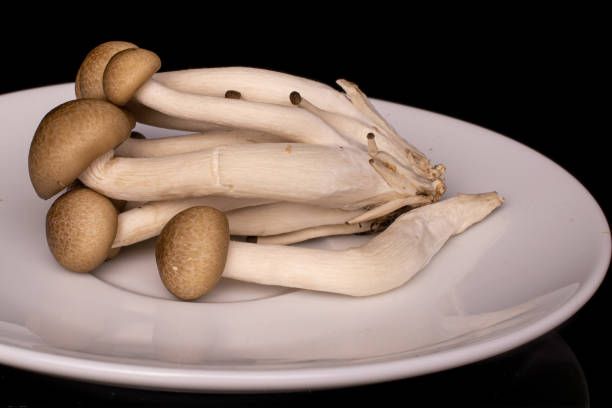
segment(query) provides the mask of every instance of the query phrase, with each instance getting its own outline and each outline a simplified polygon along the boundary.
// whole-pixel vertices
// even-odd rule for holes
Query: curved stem
[[[346,146],[352,143],[341,135],[319,118],[304,110],[289,106],[270,104],[230,98],[199,95],[175,90],[153,80],[150,80],[140,88],[134,96],[134,100],[152,109],[172,117],[211,123],[222,127],[250,129],[277,135],[298,142]]]
[[[224,212],[227,216],[231,235],[246,236],[272,236],[328,224],[344,223],[348,220],[364,212],[363,210],[347,211],[337,209],[314,206],[296,203],[282,202],[278,203],[260,199],[241,199],[218,196],[207,196],[187,199],[172,200],[146,203],[140,206],[123,212],[119,215],[117,233],[112,247],[127,246],[157,236],[169,220],[182,211],[195,206],[209,206]]]
[[[368,122],[368,118],[350,102],[343,93],[323,83],[305,78],[280,72],[250,67],[220,67],[210,68],[192,69],[168,72],[160,72],[154,75],[153,79],[179,91],[222,97],[227,90],[236,90],[246,100],[276,104],[289,105],[287,97],[293,90],[299,92],[324,110],[338,113]]]
[[[269,202],[268,200],[256,199],[239,199],[228,197],[206,196],[187,199],[172,200],[153,202],[149,202],[137,207],[130,209],[119,214],[116,237],[111,247],[115,248],[130,245],[157,236],[169,220],[177,214],[182,211],[195,206],[210,206],[224,212],[231,211],[243,207],[255,206],[265,204]]]
[[[501,204],[502,200],[494,192],[474,195],[461,195],[410,211],[397,218],[388,228],[361,247],[338,251],[275,245],[261,245],[231,241],[223,277],[264,284],[332,292],[356,296],[364,296],[378,294],[400,286],[410,279],[424,267],[450,237],[463,231],[471,225],[481,220]]]
[[[197,132],[202,132],[219,129],[224,129],[224,127],[219,125],[208,122],[181,118],[174,117],[170,116],[146,106],[133,99],[125,105],[126,109],[133,114],[137,122],[148,125],[166,129],[179,130]]]

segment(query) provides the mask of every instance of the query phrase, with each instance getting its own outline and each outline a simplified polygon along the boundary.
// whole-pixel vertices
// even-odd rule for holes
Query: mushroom
[[[158,242],[156,254],[161,275],[172,273],[172,282],[188,293],[191,299],[218,281],[220,265],[225,261],[220,258],[220,253],[227,253],[222,276],[243,281],[336,293],[354,296],[367,296],[385,292],[402,285],[423,269],[449,238],[464,231],[473,224],[482,220],[503,202],[496,192],[468,195],[460,194],[455,197],[416,209],[400,216],[384,231],[360,247],[337,251],[278,245],[262,245],[240,242],[228,242],[225,226],[216,213],[209,222],[209,211],[189,209],[173,218],[172,227]],[[199,250],[206,254],[202,260],[194,258]],[[190,290],[192,281],[196,283],[197,290]],[[214,223],[215,232],[209,227],[209,223]],[[210,248],[219,248],[218,253]],[[219,241],[210,242],[214,237]]]
[[[220,131],[214,131],[204,135],[190,135],[158,139],[140,140],[136,138],[130,138],[117,148],[117,153],[129,156],[150,156],[155,157],[160,156],[164,153],[178,153],[197,149],[211,145],[213,146],[219,143],[230,143],[234,141],[244,142],[249,141],[267,141],[274,138],[274,136],[237,130],[224,130]],[[271,237],[260,239],[260,242],[269,242],[290,243],[297,242],[304,239],[335,233],[351,233],[367,231],[370,224],[366,222],[385,215],[378,211],[376,217],[364,215],[362,210],[353,214],[353,215],[361,218],[349,221],[352,224],[363,223],[362,225],[352,226],[343,225],[347,220],[343,216],[335,222],[327,223],[322,219],[317,222],[316,217],[321,215],[320,211],[309,214],[315,207],[306,205],[301,207],[293,206],[300,209],[294,213],[294,219],[305,220],[306,222],[294,228],[280,231],[268,235],[280,235],[277,237]],[[69,112],[75,111],[79,105],[87,112],[86,108],[90,105],[99,105],[112,110],[116,109],[107,102],[91,100],[77,100],[65,104],[51,112],[43,119],[32,144],[31,157],[36,157],[36,146],[45,153],[49,153],[40,147],[44,140],[48,139],[54,142],[54,146],[57,151],[61,151],[61,144],[62,138],[55,138],[48,135],[61,134],[63,138],[69,140],[64,149],[69,150],[75,146],[71,146],[72,140],[65,135],[72,135],[73,140],[86,130],[86,125],[82,132],[67,132],[61,133],[62,129],[58,124],[62,124],[69,123],[73,125],[79,121],[71,120],[70,114],[66,117],[59,115],[64,108]],[[143,230],[142,224],[137,228],[128,231],[137,231],[137,234],[128,234],[128,244],[156,235],[161,227],[158,221],[157,226],[155,223],[147,224],[149,228],[143,228],[148,232],[144,235],[139,235]],[[301,147],[289,144],[273,144],[268,147],[278,150],[281,147],[283,156],[291,155],[299,157]],[[309,171],[309,167],[318,168],[322,168],[326,159],[325,155],[314,154],[310,154],[311,159],[315,161],[311,166],[306,165],[304,176],[312,180],[313,171]],[[431,202],[431,198],[426,195],[416,195],[408,198],[400,200],[403,205],[422,205]],[[153,174],[142,178],[137,177],[132,180],[137,184],[142,186],[159,185],[164,186],[155,180],[157,176],[154,170]],[[124,191],[129,191],[133,189],[127,180],[118,180],[108,183],[116,188],[120,188]],[[284,198],[297,199],[291,195],[291,191],[285,192],[281,192],[276,197],[263,195],[262,200],[267,201],[275,200]],[[186,179],[183,177],[178,177],[179,182],[170,180],[173,186],[167,190],[162,189],[165,193],[176,194],[176,189],[180,189],[180,183]],[[100,187],[100,182],[105,180],[104,176],[103,178],[99,180],[97,185],[95,181],[87,184],[96,186],[98,191],[110,197],[114,196],[113,192]],[[109,131],[103,132],[96,126],[94,134],[89,137],[93,138],[97,137],[96,141],[100,142],[104,140],[100,138],[106,134],[113,134]],[[175,156],[174,161],[175,165],[170,167],[177,168],[186,166],[183,160],[187,156]],[[357,211],[358,209],[368,205],[368,203],[358,199],[358,206],[348,205],[347,210]],[[214,186],[206,186],[204,185],[192,195],[197,196],[210,193],[206,188],[214,188]],[[59,186],[55,189],[60,190],[62,185],[72,181],[68,176],[62,175],[55,178],[66,179],[61,183],[54,183]],[[147,201],[147,198],[130,196],[132,197],[121,197],[121,199],[128,199],[132,201]],[[326,174],[322,173],[319,181],[322,185],[328,183],[330,179]],[[360,182],[354,185],[358,186],[363,192],[372,193],[367,190],[368,184]],[[245,197],[259,195],[258,187],[249,193],[241,193]],[[121,130],[124,135],[120,137],[116,136],[114,140],[122,140],[129,131],[129,126]],[[265,160],[271,157],[265,154],[261,154],[261,167],[267,166]],[[305,185],[304,183],[293,184],[293,190],[303,190]],[[236,192],[236,188],[233,186],[228,189],[228,195],[242,195]],[[132,162],[148,166],[153,162],[138,160]],[[247,231],[244,235],[256,235],[263,236],[269,234],[263,233],[253,233],[253,231]],[[197,159],[193,161],[195,166],[200,165],[206,161]],[[291,158],[287,163],[288,169],[295,166]],[[81,121],[87,123],[87,114],[79,117]],[[342,195],[347,195],[347,189],[343,188],[338,192]],[[318,149],[330,150],[324,146],[314,146],[311,148]],[[85,171],[82,176],[83,181],[87,179],[88,171]],[[172,157],[158,158],[160,162],[171,159]],[[127,169],[125,178],[135,171]],[[376,200],[385,200],[384,193],[383,196],[374,198]],[[91,155],[97,150],[93,149],[86,152]],[[333,174],[338,175],[341,172],[331,169]],[[39,172],[49,177],[49,172],[39,171]],[[190,201],[188,198],[182,205],[189,205]],[[33,183],[37,189],[36,179],[33,177]],[[235,148],[242,149],[245,146],[235,146]],[[221,155],[217,153],[217,164]],[[112,246],[114,247],[126,245],[126,243]],[[384,205],[376,208],[385,208],[389,205]],[[343,163],[339,162],[339,168],[343,167]],[[291,177],[291,173],[289,169],[286,173]],[[65,169],[65,166],[59,166],[60,170]],[[338,160],[331,159],[330,162],[337,162]],[[390,188],[387,194],[393,194]],[[183,196],[183,193],[179,192],[177,196]],[[380,182],[379,178],[375,177],[375,181]],[[44,160],[38,160],[39,163],[44,163]],[[345,151],[341,147],[338,152]],[[142,183],[143,179],[147,180],[147,183]],[[70,105],[74,109],[67,109]],[[113,142],[108,144],[109,146],[117,142]],[[79,157],[83,157],[83,154],[79,153]],[[49,122],[54,125],[46,125]],[[360,160],[362,164],[366,160]],[[101,166],[101,168],[105,168],[109,166]],[[277,220],[283,218],[277,216]],[[117,234],[120,236],[126,236],[123,234]],[[70,131],[73,127],[68,126]],[[82,128],[76,127],[77,131]],[[347,178],[346,184],[350,183]],[[124,218],[129,219],[126,214]],[[392,203],[396,202],[398,200],[393,200]],[[351,149],[346,149],[348,153]],[[36,163],[32,159],[31,163]],[[301,201],[298,196],[297,201]],[[324,204],[329,205],[329,201]],[[250,219],[255,219],[252,215]],[[280,209],[277,205],[276,210]],[[327,210],[329,213],[334,211]],[[114,162],[120,159],[114,159]],[[162,198],[171,198],[171,196]],[[34,165],[30,168],[34,169]],[[289,204],[285,203],[285,207]],[[336,225],[337,221],[340,225]]]
[[[72,183],[90,164],[96,158],[112,149],[128,138],[135,123],[133,117],[120,108],[104,100],[92,99],[79,99],[64,103],[47,113],[38,126],[30,146],[28,161],[30,179],[36,192],[41,198],[48,199]]]
[[[344,80],[337,81],[356,101],[349,100],[341,93],[326,85],[307,79],[267,70],[239,67],[193,70],[159,74],[160,81],[151,78],[161,65],[159,58],[150,51],[138,48],[127,48],[96,64],[107,63],[102,80],[107,91],[106,98],[119,105],[123,105],[132,98],[135,105],[143,106],[151,112],[158,112],[168,117],[228,127],[246,128],[263,131],[289,138],[296,142],[365,146],[365,134],[374,132],[383,149],[419,174],[435,178],[441,176],[439,168],[432,168],[423,154],[399,136],[375,110],[364,95],[354,84]],[[299,94],[305,93],[312,102],[306,104],[313,109],[290,109],[289,102],[296,102],[287,96],[292,92]],[[239,99],[225,97],[228,93],[241,95]],[[330,112],[314,107],[318,104]],[[92,64],[86,59],[82,65]],[[136,117],[140,122],[147,123],[142,118]],[[329,116],[337,119],[329,122]],[[333,127],[338,124],[342,124],[339,129]]]
[[[119,106],[125,105],[138,90],[148,94],[137,98],[138,102],[147,107],[173,117],[201,122],[212,123],[219,126],[235,128],[244,128],[262,131],[307,142],[313,141],[346,144],[345,139],[319,119],[302,111],[281,105],[254,103],[239,99],[211,97],[175,91],[149,78],[161,67],[161,61],[153,52],[139,48],[126,48],[116,53],[108,60],[106,54],[89,53],[89,55],[104,55],[101,61],[86,58],[82,65],[86,66],[93,65],[97,66],[107,62],[102,77],[104,98]],[[80,82],[99,82],[99,78],[85,78],[86,73],[96,74],[98,70],[88,70],[80,68],[78,75]],[[154,102],[163,97],[162,109]]]
[[[353,105],[336,91],[316,82],[280,74],[288,82],[311,94],[317,103],[334,100],[331,106],[345,107],[324,112],[296,91],[290,94],[289,104],[245,101],[243,93],[232,89],[225,91],[223,98],[179,92],[148,79],[160,66],[159,58],[152,52],[138,48],[130,43],[114,43],[101,46],[102,51],[90,52],[77,75],[76,96],[99,96],[100,82],[106,99],[123,106],[136,91],[135,101],[141,93],[153,92],[153,97],[144,98],[152,103],[164,103],[164,113],[194,120],[209,120],[201,116],[201,107],[208,107],[212,115],[209,119],[218,126],[247,127],[252,134],[264,131],[280,137],[285,137],[318,145],[263,143],[253,150],[240,145],[208,148],[200,151],[166,156],[168,152],[179,153],[201,148],[200,138],[195,135],[154,141],[129,141],[117,149],[117,155],[153,157],[149,159],[112,159],[112,148],[125,139],[126,132],[112,139],[102,148],[89,149],[85,159],[100,157],[79,176],[86,185],[112,198],[135,201],[161,200],[221,193],[233,197],[259,197],[269,200],[293,201],[352,210],[368,208],[372,211],[350,222],[353,226],[340,226],[348,231],[356,228],[355,224],[371,221],[401,207],[427,204],[438,199],[445,191],[439,167],[432,168],[419,151],[407,149],[408,168],[387,152],[379,151],[373,141],[374,135],[381,134],[382,146],[386,146],[387,135],[371,123],[386,123],[373,110],[362,112],[364,103]],[[32,179],[38,194],[47,198],[73,180],[75,172],[63,173],[42,184],[37,178],[46,171],[31,171]],[[31,149],[31,163],[49,162],[49,158],[36,159],[38,151],[46,152],[46,148],[36,148],[38,140],[46,139],[37,131]],[[39,129],[45,129],[44,123],[72,122],[61,118],[59,113],[68,110],[59,108],[41,122]],[[62,144],[64,138],[49,137],[58,151],[73,149],[72,143]],[[248,75],[275,77],[274,72],[246,70]],[[41,192],[40,184],[52,185],[56,188]],[[102,72],[102,79],[90,79],[88,75]],[[265,132],[257,141],[271,141]],[[302,231],[316,236],[324,230]],[[247,87],[244,91],[249,99],[254,95]],[[63,105],[80,105],[76,100]],[[275,168],[268,167],[269,161],[275,162]],[[367,131],[367,143],[361,140]],[[216,131],[223,132],[245,132],[234,130]],[[96,56],[100,57],[98,61],[90,61]],[[105,140],[96,135],[95,140]],[[386,132],[392,128],[383,126]]]
[[[366,133],[383,131],[392,144],[396,145],[395,150],[404,148],[411,152],[413,159],[425,160],[425,155],[397,134],[395,130],[376,110],[356,84],[343,79],[338,80],[337,84],[344,90],[346,94],[341,93],[325,84],[285,73],[250,67],[223,67],[219,68],[204,68],[155,73],[154,80],[170,88],[180,91],[212,96],[220,96],[231,87],[240,88],[239,94],[247,100],[267,103],[300,105],[301,100],[306,101],[302,106],[327,122],[331,121],[340,126],[351,135],[355,135],[355,127],[370,126]],[[308,95],[307,101],[302,95]],[[382,150],[389,150],[385,145]],[[424,169],[429,167],[422,163]]]
[[[151,79],[141,86],[133,97],[138,103],[172,117],[209,123],[224,127],[250,129],[278,135],[296,142],[341,145],[351,145],[352,141],[328,125],[321,119],[305,110],[283,105],[270,104],[239,99],[214,97],[177,91]],[[129,72],[124,72],[123,75],[128,76]],[[110,100],[115,103],[122,101]],[[116,77],[120,77],[119,72]]]
[[[158,270],[162,282],[167,289],[177,297],[186,300],[197,299],[215,287],[224,271],[230,239],[229,227],[227,219],[223,213],[211,207],[201,206],[195,206],[183,211],[176,215],[166,224],[158,238],[155,253]]]
[[[123,41],[111,41],[100,44],[89,52],[83,61],[77,73],[75,81],[75,93],[78,99],[82,98],[105,99],[105,94],[103,86],[103,75],[107,65],[111,58],[117,53],[124,50],[132,48],[138,48],[135,44]]]
[[[319,103],[323,108],[359,119],[366,117],[339,92],[323,83],[292,75],[263,69],[245,67],[229,67],[225,68],[213,68],[195,69],[155,74],[155,79],[172,88],[185,92],[216,96],[226,96],[230,90],[230,96],[241,95],[250,100],[274,104],[288,104],[287,95],[294,90],[309,94],[315,103]],[[135,83],[134,79],[146,71],[159,69],[160,61],[153,53],[142,50],[131,56],[132,50],[138,48],[134,43],[120,41],[110,41],[99,45],[89,52],[81,64],[75,82],[75,91],[77,98],[107,98],[104,92],[104,75],[109,79],[115,75],[111,72],[105,73],[106,67],[116,54],[126,51],[123,55],[119,55],[111,65],[120,65],[129,64],[134,71],[130,72],[131,82]],[[146,59],[147,65],[133,64],[129,60]],[[149,116],[154,116],[160,112],[149,112]],[[234,86],[240,88],[241,92],[235,91]],[[113,85],[108,85],[112,93]],[[117,71],[112,68],[108,71]]]
[[[431,182],[409,171],[392,181],[415,187],[408,191],[394,186],[377,175],[374,167],[369,165],[368,152],[352,147],[301,144],[265,143],[249,146],[241,144],[215,147],[188,153],[144,159],[111,158],[113,148],[127,139],[134,123],[124,111],[106,101],[91,99],[80,99],[64,103],[47,114],[40,123],[30,147],[29,165],[31,180],[40,197],[49,198],[74,181],[77,176],[89,187],[111,198],[133,201],[154,201],[214,194],[224,194],[238,197],[253,196],[280,201],[306,201],[321,205],[323,201],[329,199],[325,205],[353,209],[357,206],[376,205],[408,195],[416,197],[425,204],[443,193],[443,183],[437,179]],[[175,140],[170,138],[153,141],[127,140],[128,145],[156,145],[163,153],[169,144],[180,145],[175,152],[200,148],[205,137],[186,136]],[[241,141],[252,137],[257,141],[268,141],[275,138],[251,132],[242,133]],[[225,131],[221,138],[237,136],[242,131]],[[159,156],[151,151],[139,154],[151,156]],[[270,169],[269,162],[275,162],[276,166]],[[197,139],[199,146],[189,144]],[[87,168],[88,160],[95,162]]]
[[[338,251],[278,245],[261,245],[231,241],[223,277],[257,283],[337,293],[354,296],[368,296],[385,292],[402,285],[423,269],[449,238],[462,232],[472,225],[482,220],[504,201],[494,192],[479,194],[463,194],[412,210],[401,215],[385,230],[360,247]]]
[[[363,208],[369,205],[376,205],[405,196],[405,190],[399,193],[375,172],[368,162],[368,152],[351,147],[287,143],[261,143],[218,146],[193,152],[161,157],[141,158],[112,158],[114,147],[127,139],[134,123],[124,111],[106,101],[90,99],[80,99],[67,102],[54,109],[43,118],[35,134],[31,145],[29,159],[30,176],[36,192],[43,198],[49,198],[74,181],[77,176],[87,186],[110,198],[133,201],[152,201],[217,194],[239,197],[256,197],[276,201],[293,201],[349,209]],[[443,184],[438,179],[429,184],[422,183],[416,175],[406,182],[418,188],[409,191],[425,203],[443,193]]]
[[[99,266],[111,254],[111,247],[116,235],[118,220],[117,210],[110,200],[98,193],[86,188],[75,188],[60,196],[49,209],[46,219],[46,235],[49,248],[58,263],[67,269],[76,272],[88,272]]]
[[[397,138],[390,137],[377,127],[368,125],[350,117],[332,113],[316,114],[321,109],[298,109],[294,106],[256,102],[240,99],[223,98],[176,91],[159,83],[154,80],[150,80],[141,86],[132,98],[139,103],[169,116],[190,120],[202,121],[226,127],[250,129],[274,134],[296,142],[330,145],[353,146],[365,150],[367,146],[366,135],[373,132],[384,149],[401,163],[412,168],[417,174],[433,178],[440,177],[440,171],[430,165],[424,155]]]
[[[120,106],[130,101],[172,117],[232,128],[238,128],[272,135],[301,143],[281,146],[274,143],[263,143],[256,148],[241,152],[242,146],[219,147],[160,158],[133,160],[112,157],[111,150],[100,156],[80,177],[85,184],[108,197],[133,201],[162,200],[213,194],[224,194],[236,197],[260,197],[280,201],[291,201],[349,209],[369,208],[376,212],[359,221],[368,221],[408,204],[425,204],[438,200],[444,191],[443,166],[430,167],[428,160],[418,151],[399,139],[372,108],[363,101],[364,95],[353,90],[358,103],[354,104],[337,91],[316,82],[263,70],[245,70],[241,81],[223,92],[223,97],[198,94],[176,90],[150,78],[160,67],[160,60],[153,52],[136,47],[130,43],[122,43],[117,46],[104,45],[105,52],[90,52],[78,73],[77,94],[88,96],[84,84],[101,82],[105,98]],[[257,78],[272,78],[281,77],[286,91],[289,84],[308,94],[308,100],[295,90],[284,104],[273,103],[265,91],[254,93],[250,87],[240,88]],[[366,135],[376,136],[382,151],[372,152],[372,144]],[[98,73],[105,63],[102,78],[87,79],[88,73]],[[158,156],[149,152],[129,152],[125,155]],[[306,147],[304,143],[320,145],[321,149]],[[128,141],[125,150],[140,143]],[[327,107],[329,112],[316,107],[314,102]],[[272,161],[277,163],[272,169],[267,164]],[[312,190],[299,191],[305,185]],[[250,101],[253,96],[264,101]],[[270,85],[277,94],[280,88]],[[320,168],[328,172],[309,171]],[[99,61],[90,61],[97,56],[101,56]],[[284,179],[277,183],[279,173]],[[269,82],[263,81],[264,89]]]
[[[480,194],[461,195],[403,213],[386,229],[361,247],[338,251],[236,242],[227,243],[230,231],[226,215],[215,209],[215,232],[203,233],[208,227],[200,225],[203,216],[180,216],[194,208],[211,208],[201,206],[191,207],[176,214],[165,226],[172,225],[165,234],[162,230],[158,244],[158,264],[163,265],[166,284],[180,298],[191,298],[212,288],[222,262],[212,252],[215,247],[224,255],[226,244],[228,257],[223,272],[224,277],[256,283],[332,292],[358,296],[371,295],[392,289],[404,283],[426,265],[432,257],[451,236],[458,234],[485,217],[502,203],[496,192]],[[107,198],[86,188],[76,188],[59,197],[48,212],[46,226],[49,248],[58,262],[67,269],[77,272],[92,271],[106,259],[116,237],[118,221],[116,208]],[[208,252],[216,259],[198,258],[198,263],[209,259],[212,271],[194,272],[194,266],[189,264],[197,251]],[[188,282],[198,289],[184,292],[180,288],[181,278],[173,272],[188,271]],[[186,263],[178,262],[177,256]]]
[[[161,62],[158,56],[154,52],[139,48],[128,48],[117,53],[110,58],[103,73],[103,82],[104,96],[110,101],[119,106],[125,105],[136,91],[159,70],[161,66]]]
[[[144,139],[137,137],[129,137],[135,124],[133,116],[128,112],[107,101],[98,99],[78,99],[63,103],[46,114],[41,121],[36,130],[30,146],[28,161],[30,179],[36,192],[41,198],[48,199],[71,185],[77,178],[96,158],[117,148],[117,154],[129,157],[155,157],[175,153],[188,152],[212,146],[235,143],[279,142],[284,139],[259,132],[237,129],[214,130],[204,134],[196,134],[154,139]]]
[[[221,68],[204,68],[158,73],[153,76],[154,80],[174,90],[211,96],[221,96],[226,88],[235,87],[240,89],[240,94],[245,100],[281,105],[288,104],[299,105],[323,120],[343,135],[363,144],[366,133],[374,133],[379,141],[382,149],[394,154],[402,162],[406,161],[414,166],[416,171],[440,176],[444,170],[440,167],[432,169],[424,154],[400,136],[393,128],[376,110],[362,91],[352,82],[341,79],[336,82],[347,94],[343,94],[328,86],[319,82],[283,73],[262,69],[246,67],[223,67]],[[140,105],[137,100],[130,107]]]
[[[114,202],[106,197],[85,187],[73,187],[57,199],[48,212],[47,221],[47,238],[51,251],[60,264],[70,270],[84,272],[94,270],[106,259],[113,259],[121,248],[159,235],[163,228],[174,216],[192,207],[205,206],[214,208],[226,214],[231,234],[237,236],[249,236],[260,243],[275,243],[290,244],[317,237],[375,231],[368,222],[358,225],[349,225],[344,222],[364,212],[315,207],[292,203],[270,203],[260,199],[238,199],[223,197],[207,197],[159,202],[150,202],[120,213]],[[109,211],[108,203],[114,207],[116,211]]]

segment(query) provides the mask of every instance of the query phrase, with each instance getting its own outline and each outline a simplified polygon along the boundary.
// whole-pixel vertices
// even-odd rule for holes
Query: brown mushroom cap
[[[183,211],[176,215],[168,222],[159,235],[156,248],[156,259],[159,273],[162,281],[166,288],[177,297],[186,300],[194,300],[213,289],[219,281],[224,270],[228,251],[230,235],[227,217],[219,210],[204,206],[196,206]]]
[[[105,99],[103,84],[103,73],[110,59],[117,53],[126,49],[137,48],[135,44],[129,42],[119,41],[110,41],[99,45],[88,53],[81,65],[77,73],[75,81],[75,92],[77,98],[86,98]]]
[[[53,255],[60,265],[74,272],[89,272],[101,264],[108,256],[117,231],[118,217],[117,211],[111,201],[104,196],[87,188],[76,188],[64,194],[57,199],[48,211],[46,219],[46,233],[48,245]]]
[[[69,185],[86,169],[93,160],[117,146],[128,138],[135,123],[133,118],[121,109],[106,101],[93,99],[79,99],[64,103],[51,111],[43,118],[36,131],[30,147],[28,163],[30,178],[36,192],[41,198],[48,199]]]
[[[154,52],[139,48],[131,48],[122,51],[114,55],[110,60],[107,65],[103,75],[103,83],[104,93],[107,99],[118,106],[123,106],[131,99],[135,92],[157,72],[161,66],[161,62],[158,56]]]

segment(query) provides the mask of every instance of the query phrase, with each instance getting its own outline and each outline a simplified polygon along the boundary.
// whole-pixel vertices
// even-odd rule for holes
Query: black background
[[[94,46],[109,40],[131,41],[160,55],[163,71],[210,66],[246,65],[288,72],[332,84],[341,77],[355,82],[371,97],[410,105],[469,121],[510,137],[544,154],[573,174],[594,196],[606,214],[610,214],[608,195],[608,130],[604,123],[608,116],[609,81],[605,74],[610,72],[605,57],[610,48],[601,10],[561,9],[448,10],[425,13],[411,8],[402,10],[380,3],[370,3],[362,9],[353,5],[337,14],[326,8],[293,4],[289,7],[243,9],[228,3],[228,10],[194,9],[176,6],[170,12],[148,19],[137,13],[125,13],[120,5],[99,19],[91,19],[92,11],[60,20],[55,10],[39,11],[40,23],[16,17],[16,28],[2,27],[2,64],[0,93],[72,81],[83,57]],[[0,365],[0,405],[5,406],[200,406],[272,406],[325,404],[337,398],[345,403],[395,401],[406,404],[447,403],[492,406],[601,406],[611,401],[608,378],[610,334],[607,330],[610,288],[607,278],[593,298],[571,319],[547,335],[516,350],[482,362],[436,374],[368,386],[317,392],[233,396],[161,393],[95,385],[59,379]]]

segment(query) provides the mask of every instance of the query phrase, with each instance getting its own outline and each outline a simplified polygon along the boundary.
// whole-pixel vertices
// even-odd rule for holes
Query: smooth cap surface
[[[137,48],[131,48],[120,52],[114,55],[110,60],[107,65],[103,75],[103,83],[104,93],[107,99],[118,106],[123,106],[131,99],[135,92],[157,72],[161,66],[161,59],[154,53],[145,49]]]
[[[64,103],[51,111],[43,118],[36,131],[30,147],[28,163],[30,178],[36,192],[41,198],[48,199],[69,185],[85,170],[94,159],[111,150],[129,137],[131,130],[135,125],[134,119],[121,109],[106,101],[93,99],[79,99]]]
[[[96,268],[107,258],[116,235],[118,219],[117,211],[111,201],[104,196],[87,188],[77,188],[64,194],[57,199],[48,211],[46,219],[46,233],[48,245],[53,255],[60,265],[74,272],[88,272]]]
[[[222,212],[211,207],[197,206],[183,211],[172,218],[163,229],[158,238],[156,249],[156,260],[161,280],[168,290],[179,298],[186,300],[195,300],[215,287],[220,279],[225,266],[229,245],[230,234],[227,218]]]
[[[117,53],[126,49],[137,48],[135,44],[129,42],[119,41],[111,41],[100,44],[89,52],[83,61],[77,73],[75,81],[75,92],[77,98],[86,98],[105,99],[103,84],[103,74],[106,67],[111,58]]]

